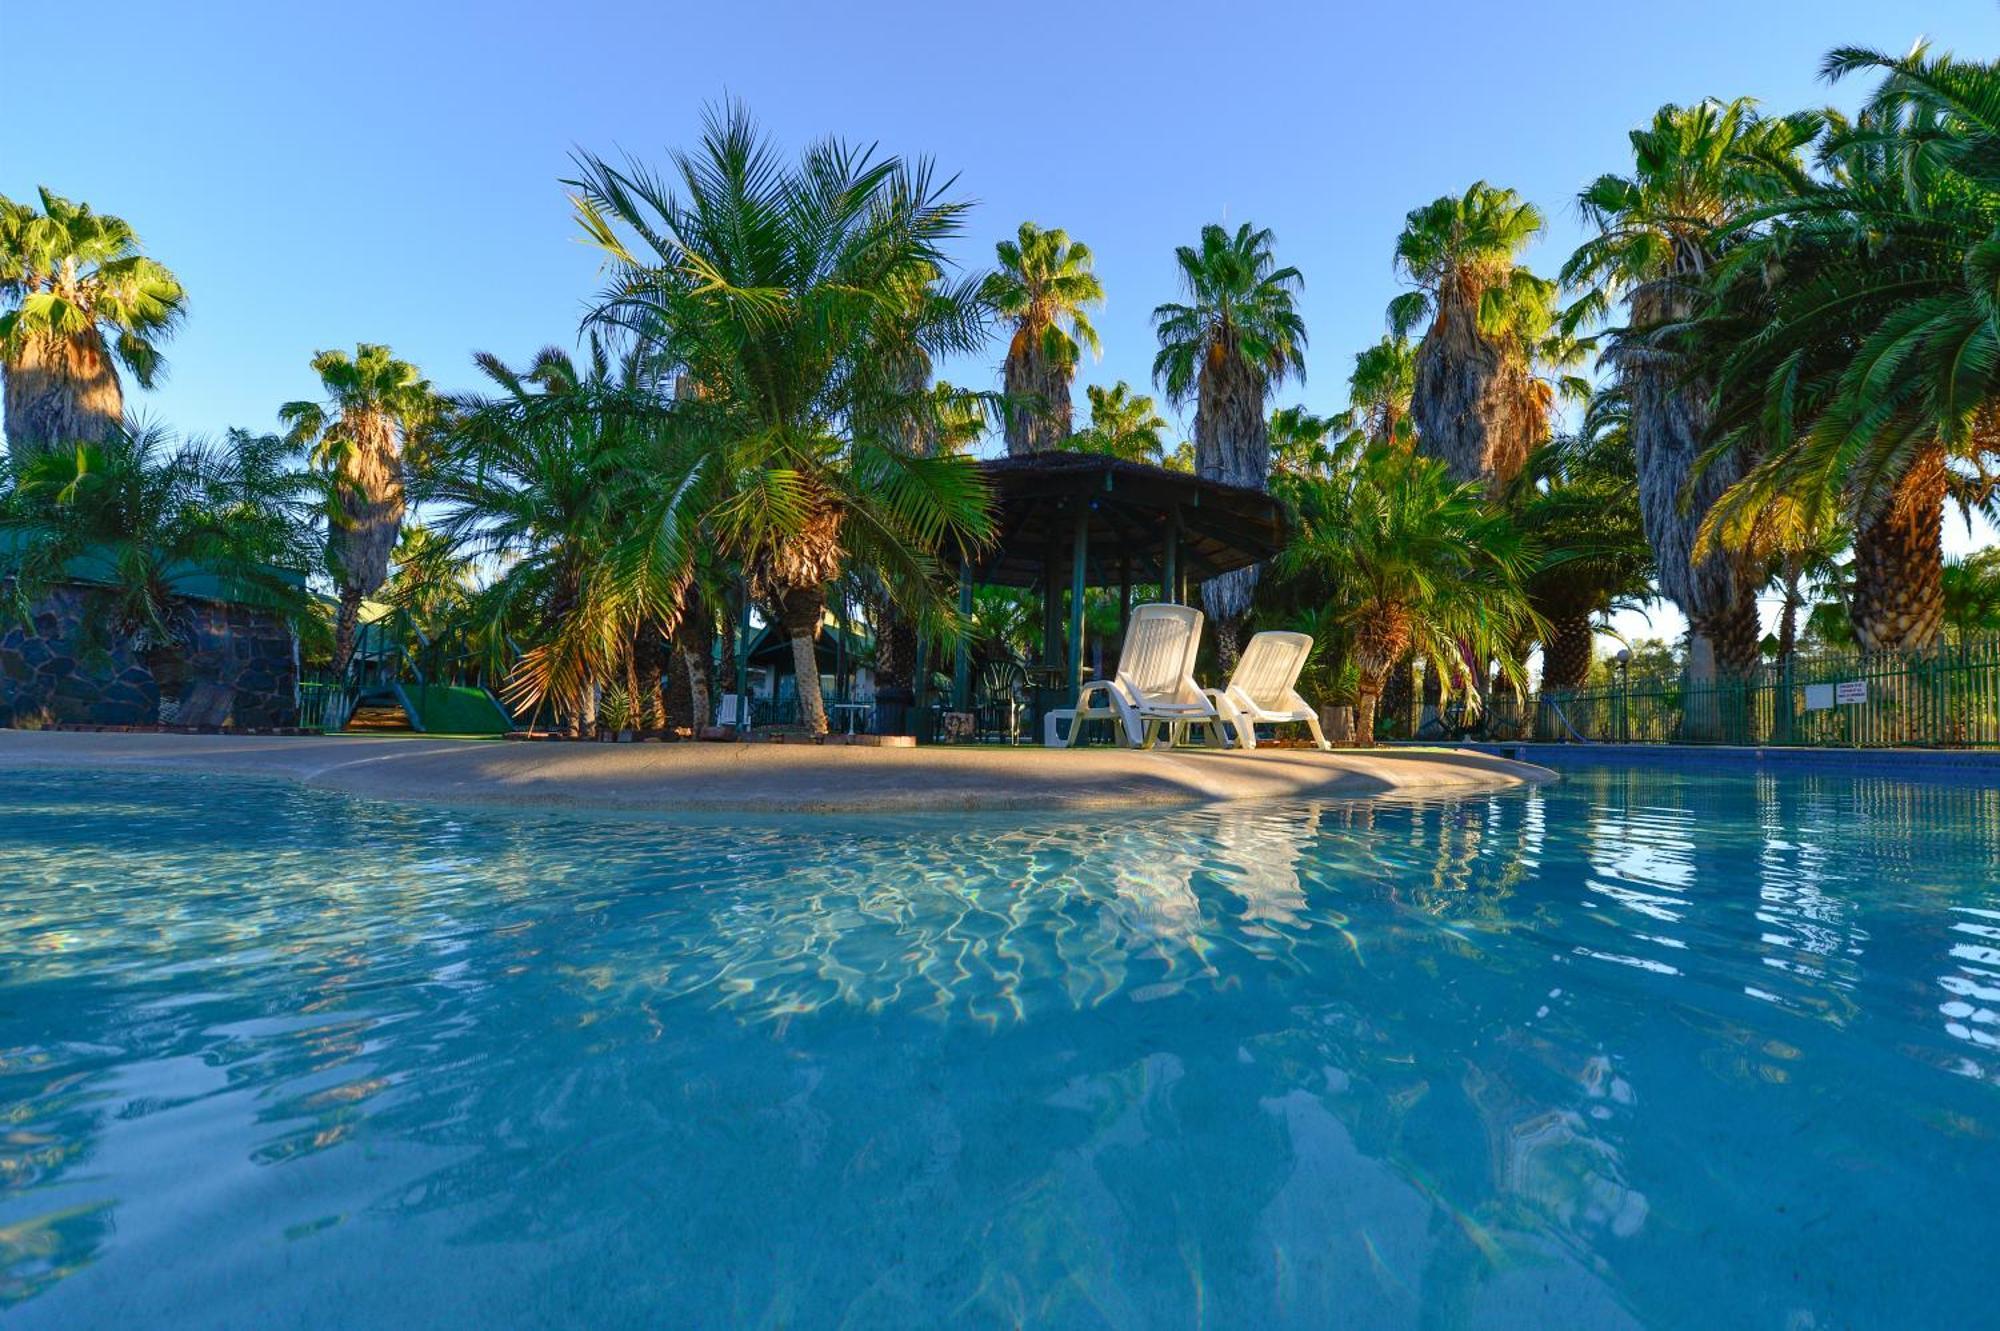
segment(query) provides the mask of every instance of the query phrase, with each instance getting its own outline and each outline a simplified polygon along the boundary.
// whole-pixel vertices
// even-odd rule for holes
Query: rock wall
[[[15,620],[0,621],[0,726],[43,726],[55,724],[151,725],[165,720],[224,724],[240,728],[289,727],[298,724],[296,640],[286,626],[266,612],[234,604],[189,600],[180,603],[181,644],[173,651],[143,651],[132,643],[84,631],[88,621],[103,616],[98,594],[87,588],[61,588],[37,607],[31,628]],[[192,699],[200,710],[226,709],[215,715],[178,715]]]

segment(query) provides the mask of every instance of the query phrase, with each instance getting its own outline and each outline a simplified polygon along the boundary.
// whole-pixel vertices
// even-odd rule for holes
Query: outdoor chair
[[[1018,742],[1021,731],[1021,718],[1027,709],[1029,681],[1025,670],[1013,660],[991,662],[981,673],[975,698],[979,736],[1003,739],[1010,743]]]
[[[718,727],[742,729],[748,729],[753,724],[749,707],[743,705],[748,701],[743,696],[731,693],[724,693],[720,697],[715,723]]]
[[[1133,609],[1113,679],[1089,680],[1079,694],[1075,708],[1050,713],[1044,739],[1062,747],[1073,747],[1084,724],[1096,718],[1118,721],[1126,744],[1137,749],[1153,745],[1163,725],[1177,741],[1190,726],[1204,728],[1217,746],[1227,745],[1219,712],[1191,677],[1204,617],[1200,610],[1173,604],[1144,604]],[[1058,729],[1062,720],[1070,721],[1067,736]]]
[[[1245,648],[1225,688],[1205,690],[1241,748],[1248,750],[1256,747],[1255,726],[1261,724],[1305,723],[1317,748],[1327,751],[1331,747],[1322,733],[1317,713],[1296,691],[1296,682],[1312,652],[1313,638],[1298,632],[1265,631],[1255,634]]]

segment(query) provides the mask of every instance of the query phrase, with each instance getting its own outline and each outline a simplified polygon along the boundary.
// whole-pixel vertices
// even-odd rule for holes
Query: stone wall
[[[228,603],[192,600],[180,602],[181,642],[177,650],[146,652],[101,631],[94,636],[84,631],[88,617],[102,618],[98,592],[75,586],[53,592],[35,612],[32,629],[15,620],[0,621],[0,726],[44,726],[56,724],[149,725],[172,719],[203,685],[210,686],[200,701],[226,704],[221,724],[242,728],[290,727],[297,724],[297,652],[290,629],[266,612]]]

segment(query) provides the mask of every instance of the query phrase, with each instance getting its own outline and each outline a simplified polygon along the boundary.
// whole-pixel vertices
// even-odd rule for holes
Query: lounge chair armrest
[[[1264,710],[1248,694],[1241,686],[1232,682],[1228,688],[1227,693],[1231,701],[1239,711],[1249,715],[1255,715]]]
[[[1079,691],[1075,706],[1079,711],[1091,706],[1093,697],[1102,697],[1096,705],[1101,708],[1115,708],[1122,702],[1129,702],[1127,691],[1121,688],[1117,680],[1101,679],[1088,680]]]

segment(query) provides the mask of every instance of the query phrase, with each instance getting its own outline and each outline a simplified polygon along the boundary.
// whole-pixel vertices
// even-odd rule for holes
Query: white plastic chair
[[[1226,745],[1220,713],[1191,677],[1204,616],[1197,608],[1171,604],[1145,604],[1132,611],[1114,678],[1088,681],[1081,690],[1067,736],[1059,737],[1062,748],[1074,745],[1084,723],[1095,718],[1118,720],[1127,745],[1137,748],[1150,747],[1163,724],[1177,737],[1189,725],[1206,727],[1217,745]]]
[[[751,727],[750,709],[747,705],[748,698],[732,693],[723,693],[720,698],[715,723],[718,727],[746,729]]]
[[[1331,749],[1320,728],[1317,712],[1295,691],[1297,680],[1310,655],[1314,641],[1309,635],[1295,632],[1267,631],[1255,634],[1245,648],[1226,688],[1205,690],[1242,749],[1255,749],[1255,725],[1304,722],[1319,750]]]

